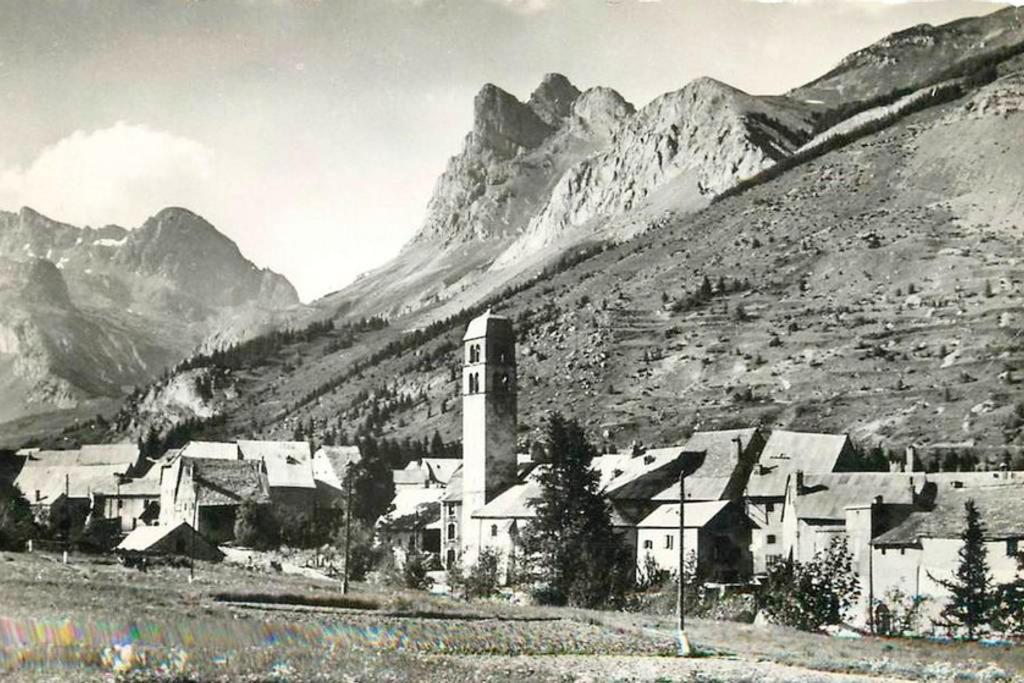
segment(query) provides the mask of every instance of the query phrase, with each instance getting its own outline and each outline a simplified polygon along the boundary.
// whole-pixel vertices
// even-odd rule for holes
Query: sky
[[[579,88],[612,86],[638,107],[705,74],[755,94],[779,94],[826,72],[847,54],[901,28],[991,12],[1006,4],[965,0],[243,0],[0,0],[0,209],[14,210],[27,205],[53,218],[78,225],[136,227],[165,206],[183,206],[197,212],[238,243],[245,256],[288,277],[306,302],[339,288],[395,255],[420,227],[434,183],[471,128],[473,96],[488,81],[525,99],[548,71],[566,74]]]

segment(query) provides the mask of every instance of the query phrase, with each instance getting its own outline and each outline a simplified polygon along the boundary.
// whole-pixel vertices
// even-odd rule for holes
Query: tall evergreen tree
[[[959,564],[953,579],[947,580],[930,577],[950,592],[950,598],[936,623],[947,628],[966,628],[968,639],[973,640],[980,627],[990,622],[995,604],[993,582],[989,569],[984,541],[985,529],[973,499],[965,502],[965,526],[961,535],[962,545],[958,552]]]
[[[626,549],[612,528],[610,505],[599,491],[599,474],[590,467],[597,452],[578,423],[555,413],[548,418],[546,429],[548,464],[538,476],[542,496],[530,503],[536,509],[536,518],[523,535],[523,545],[533,572],[544,586],[545,598],[554,603],[591,607],[616,602],[632,582],[631,567]]]

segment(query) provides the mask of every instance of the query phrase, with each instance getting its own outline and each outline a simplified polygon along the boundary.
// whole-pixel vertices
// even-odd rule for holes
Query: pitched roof
[[[381,524],[392,527],[401,527],[408,524],[410,520],[420,519],[423,523],[433,520],[433,508],[436,507],[439,515],[440,507],[439,503],[446,489],[435,487],[433,488],[413,488],[399,489],[392,501],[393,510],[382,518]]]
[[[191,467],[198,489],[198,499],[200,505],[214,506],[219,505],[236,505],[245,500],[261,503],[269,501],[268,485],[259,462],[216,459],[183,458],[183,465]]]
[[[540,484],[536,479],[531,478],[526,481],[515,484],[494,498],[483,507],[473,513],[473,517],[490,519],[497,518],[504,519],[508,518],[527,519],[535,517],[535,511],[529,504],[531,500],[536,500],[541,497],[542,491]]]
[[[140,526],[135,529],[124,538],[116,549],[125,550],[143,551],[147,550],[174,531],[180,526],[185,525],[191,527],[185,521],[181,521],[174,525],[154,526]]]
[[[74,498],[86,498],[92,493],[101,493],[116,489],[118,479],[128,467],[124,465],[100,465],[84,466],[71,464],[55,465],[36,465],[22,468],[14,482],[29,502],[47,504],[51,503],[68,490],[70,496]]]
[[[704,477],[693,475],[685,478],[685,492],[687,501],[714,501],[721,500],[727,496],[731,477]],[[652,496],[652,500],[662,502],[676,502],[680,501],[678,477],[670,482],[660,491]]]
[[[446,488],[445,493],[442,499],[445,502],[461,502],[463,490],[463,477],[461,465],[452,475]]]
[[[238,445],[234,443],[220,442],[191,441],[181,449],[181,455],[187,457],[193,458],[214,459],[237,460],[241,457],[239,451]]]
[[[302,488],[315,489],[316,485],[313,477],[312,460],[309,442],[302,441],[256,441],[238,440],[238,448],[244,460],[262,460],[266,467],[268,481],[271,488]]]
[[[784,496],[788,476],[798,470],[808,473],[826,473],[835,471],[842,453],[850,442],[846,434],[828,434],[774,430],[769,437],[747,484],[747,496]]]
[[[923,474],[861,472],[857,473],[804,474],[804,492],[797,496],[793,509],[798,519],[845,519],[846,506],[868,505],[881,495],[882,503],[913,504],[915,490],[919,490],[924,481]]]
[[[484,337],[495,331],[511,333],[512,329],[512,324],[510,319],[506,317],[494,314],[489,308],[485,313],[477,317],[470,321],[464,334],[463,341]]]
[[[85,465],[109,465],[122,464],[133,466],[140,461],[140,452],[137,444],[123,443],[121,444],[107,444],[85,445],[81,447],[78,459],[78,464]]]
[[[691,477],[731,477],[740,463],[740,453],[747,448],[757,433],[757,428],[695,432],[682,448],[688,452],[704,452],[706,455],[698,470]]]
[[[461,466],[462,462],[461,458],[424,458],[423,461],[429,469],[435,481],[443,485],[447,485],[455,471]]]
[[[685,518],[684,523],[686,528],[701,528],[705,526],[730,504],[730,501],[702,501],[684,503]],[[672,529],[679,529],[680,507],[678,503],[668,503],[660,505],[637,524],[637,528]]]
[[[973,500],[979,512],[984,529],[984,539],[991,541],[1010,539],[1024,539],[1024,485],[1018,482],[959,490],[939,490],[932,510],[914,512],[901,524],[872,540],[872,546],[902,546],[919,544],[921,538],[959,538],[965,525],[965,505],[968,500]]]
[[[664,448],[649,449],[639,455],[629,456],[617,462],[616,466],[604,487],[605,493],[614,498],[625,499],[648,499],[665,487],[665,479],[678,478],[678,471],[681,466],[680,460],[684,451],[682,445]]]
[[[315,453],[312,461],[313,475],[314,481],[321,482],[340,490],[350,465],[359,462],[361,455],[358,446],[322,446]]]

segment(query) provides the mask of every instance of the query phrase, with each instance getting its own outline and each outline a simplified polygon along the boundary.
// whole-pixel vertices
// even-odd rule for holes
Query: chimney
[[[805,493],[804,476],[804,472],[801,470],[797,470],[795,473],[795,479],[796,491],[797,495],[802,495]]]
[[[905,450],[905,466],[904,471],[909,472],[913,472],[915,471],[914,467],[916,458],[916,453],[913,445],[908,445]]]

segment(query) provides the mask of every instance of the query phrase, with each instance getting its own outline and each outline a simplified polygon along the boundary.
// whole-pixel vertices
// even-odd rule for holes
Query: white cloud
[[[0,167],[0,206],[9,207],[28,206],[59,219],[78,224],[101,225],[114,222],[131,228],[164,206],[184,203],[202,193],[211,178],[214,156],[212,150],[194,140],[144,126],[119,122],[111,127],[89,132],[77,131],[42,150],[32,162],[23,167]]]

